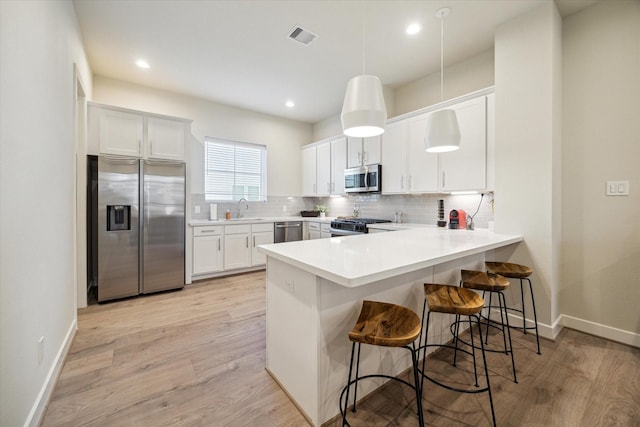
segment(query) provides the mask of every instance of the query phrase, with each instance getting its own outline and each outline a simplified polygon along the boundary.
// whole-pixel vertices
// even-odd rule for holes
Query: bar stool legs
[[[473,291],[459,287],[447,285],[425,284],[425,301],[423,305],[423,330],[425,338],[423,345],[421,335],[418,346],[418,352],[423,351],[420,387],[421,394],[424,389],[424,379],[449,390],[465,393],[477,393],[488,392],[489,400],[493,425],[496,426],[496,421],[484,344],[482,337],[482,328],[479,315],[484,305],[484,300]],[[454,360],[453,364],[455,367],[458,351],[462,352],[472,356],[474,368],[475,386],[479,387],[476,363],[473,326],[474,320],[477,327],[486,381],[486,387],[471,389],[463,389],[451,386],[433,378],[426,374],[425,368],[427,355],[427,347],[442,347],[454,349]],[[431,313],[439,313],[456,314],[456,327],[454,335],[454,344],[428,344],[428,335]],[[460,316],[467,316],[470,326],[469,330],[471,338],[470,351],[458,347],[458,341],[462,342],[458,337]],[[425,311],[428,303],[429,311]]]
[[[356,412],[357,392],[358,381],[369,378],[384,378],[399,381],[415,390],[417,411],[419,426],[424,427],[424,422],[417,356],[417,351],[415,347],[415,341],[421,334],[421,322],[416,313],[404,307],[387,303],[368,301],[363,301],[363,306],[357,323],[349,333],[349,338],[352,342],[348,381],[340,395],[340,410],[342,417],[342,426],[351,426],[347,420],[347,415],[351,385],[354,385],[354,395],[352,412]],[[382,374],[375,374],[360,376],[359,371],[361,344],[389,347],[401,347],[406,349],[411,353],[414,381],[414,385],[400,378]],[[357,343],[356,374],[353,380],[353,365]]]
[[[507,310],[521,313],[523,319],[522,332],[527,335],[527,330],[535,329],[536,336],[537,354],[541,355],[537,317],[537,313],[536,309],[532,283],[529,277],[534,271],[528,266],[513,263],[503,262],[485,262],[488,271],[492,273],[498,274],[509,279],[519,279],[520,283],[521,303],[522,309],[510,308]],[[534,326],[526,326],[526,311],[524,295],[524,280],[528,282],[534,318]],[[520,329],[519,327],[513,326],[515,328]]]

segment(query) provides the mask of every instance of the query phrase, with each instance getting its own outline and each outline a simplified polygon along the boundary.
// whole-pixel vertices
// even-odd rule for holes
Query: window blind
[[[262,145],[205,137],[204,147],[205,155],[205,199],[212,201],[225,201],[238,200],[244,197],[247,201],[266,201],[266,146]]]

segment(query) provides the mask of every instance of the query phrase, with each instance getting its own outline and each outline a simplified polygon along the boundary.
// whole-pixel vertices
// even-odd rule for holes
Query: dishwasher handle
[[[290,228],[301,227],[302,225],[301,223],[298,223],[294,224],[277,224],[276,223],[275,228]]]

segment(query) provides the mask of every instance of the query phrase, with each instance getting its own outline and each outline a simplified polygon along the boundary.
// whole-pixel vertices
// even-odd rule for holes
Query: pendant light
[[[428,118],[427,128],[427,132],[425,136],[425,148],[427,152],[446,152],[456,150],[459,148],[461,137],[455,110],[450,109],[443,109],[430,114]],[[444,18],[451,12],[447,7],[437,10],[436,15],[441,21],[441,68],[440,72],[441,82],[441,101],[445,100],[443,94],[444,88]]]
[[[362,75],[354,77],[348,82],[342,110],[341,114],[341,118],[344,134],[352,137],[367,137],[379,135],[383,133],[387,118],[386,108],[380,79],[375,76],[365,74],[365,58],[366,26],[365,1],[363,0],[363,39]]]

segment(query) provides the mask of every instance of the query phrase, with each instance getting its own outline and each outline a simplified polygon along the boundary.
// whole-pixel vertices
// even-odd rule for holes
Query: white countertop
[[[266,255],[287,263],[346,287],[355,287],[376,281],[385,279],[470,255],[479,253],[522,241],[522,236],[497,234],[483,229],[469,231],[427,226],[418,228],[385,233],[376,233],[265,245],[259,246],[258,250]]]
[[[327,217],[323,218],[317,217],[303,217],[299,216],[277,217],[252,217],[234,218],[229,220],[221,219],[214,220],[200,219],[194,219],[189,222],[189,225],[193,227],[212,225],[228,225],[241,224],[264,223],[271,222],[294,221],[319,222],[329,223],[336,218],[334,217]]]

